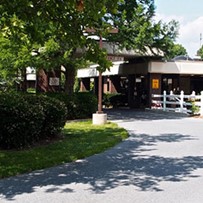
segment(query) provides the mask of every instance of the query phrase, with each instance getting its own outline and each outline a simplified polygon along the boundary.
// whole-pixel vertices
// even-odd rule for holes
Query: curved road
[[[197,118],[187,118],[179,114],[163,113],[158,113],[151,111],[119,110],[121,111],[108,111],[108,118],[112,120],[128,130],[131,136],[126,140],[115,147],[101,154],[95,155],[83,160],[44,170],[36,171],[32,173],[6,179],[0,180],[0,203],[12,202],[25,203],[127,203],[203,203],[203,197],[203,119]]]

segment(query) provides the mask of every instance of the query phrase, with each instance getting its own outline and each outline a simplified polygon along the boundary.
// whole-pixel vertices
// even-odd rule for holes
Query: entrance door
[[[134,108],[138,108],[146,106],[148,102],[147,101],[147,93],[148,95],[147,86],[147,80],[146,76],[142,75],[137,75],[133,74],[128,76],[128,101],[129,107]]]

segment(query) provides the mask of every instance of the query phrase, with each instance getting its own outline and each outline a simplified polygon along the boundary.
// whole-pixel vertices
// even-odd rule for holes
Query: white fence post
[[[181,91],[180,98],[180,112],[183,113],[184,111],[183,107],[184,99],[184,91]]]
[[[193,97],[195,98],[196,93],[194,92],[196,91],[192,91],[191,97]],[[194,98],[192,98],[192,99],[193,99]]]
[[[203,91],[201,91],[201,95],[200,104],[200,115],[203,116]]]
[[[163,111],[166,111],[166,91],[164,91],[163,94]]]

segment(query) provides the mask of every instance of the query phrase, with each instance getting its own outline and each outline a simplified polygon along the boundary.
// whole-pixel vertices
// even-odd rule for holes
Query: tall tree
[[[168,57],[171,59],[177,56],[183,55],[187,55],[187,52],[185,48],[180,44],[174,44],[172,47],[171,45],[171,49],[170,49]]]
[[[15,41],[5,37],[0,32],[0,77],[4,84],[9,84],[8,87],[10,86],[14,86],[16,82],[17,83],[21,83],[22,81],[22,76],[26,78],[26,73],[25,75],[26,67],[27,67],[31,65],[32,58],[31,53],[32,49],[29,49],[29,45],[26,42],[25,38],[20,42],[22,43],[15,43]]]
[[[133,49],[139,53],[150,53],[155,54],[160,55],[158,54],[164,53],[165,57],[168,57],[169,53],[168,51],[169,47],[173,46],[175,40],[178,34],[178,22],[174,21],[174,20],[166,24],[161,21],[155,22],[154,18],[155,14],[155,9],[154,0],[126,0],[118,5],[118,12],[109,16],[106,16],[106,21],[112,21],[114,26],[119,28],[119,33],[116,35],[108,35],[107,38],[111,41],[119,42],[118,43],[121,48]]]
[[[197,55],[201,57],[202,61],[203,59],[203,46],[201,46],[201,48],[197,51]]]
[[[28,59],[32,60],[32,65],[39,68],[61,68],[61,64],[64,68],[64,72],[66,80],[65,85],[65,91],[71,93],[73,89],[74,78],[77,67],[87,59],[99,64],[98,70],[102,71],[110,67],[111,63],[106,58],[107,53],[104,49],[100,49],[99,45],[96,41],[89,38],[92,33],[83,34],[87,28],[94,28],[94,35],[103,36],[108,40],[115,42],[122,48],[133,49],[143,53],[149,50],[157,55],[157,49],[167,54],[168,46],[171,45],[177,34],[177,23],[174,21],[167,25],[160,22],[156,23],[152,20],[155,13],[154,0],[99,0],[71,0],[67,1],[55,0],[13,0],[12,2],[5,0],[1,0],[0,9],[0,29],[4,36],[18,45],[24,44],[23,49],[28,51],[26,53],[21,51],[20,53],[25,53],[23,58],[21,54],[21,60],[17,59],[17,64],[26,67]],[[113,27],[119,28],[118,34],[111,34],[107,31]],[[28,50],[35,53],[35,57],[30,58],[31,55]],[[86,54],[77,50],[85,50]]]
[[[104,50],[99,49],[99,45],[94,40],[88,39],[88,35],[84,35],[84,30],[88,27],[96,27],[98,22],[108,12],[115,12],[115,10],[118,0],[114,0],[110,3],[106,0],[101,1],[91,0],[87,0],[55,1],[57,0],[44,1],[30,0],[14,1],[10,3],[5,0],[2,0],[0,8],[1,14],[1,18],[0,27],[5,36],[17,42],[17,41],[21,43],[17,34],[22,31],[25,32],[35,54],[35,66],[40,68],[45,67],[60,68],[63,64],[66,81],[65,90],[71,94],[73,87],[73,81],[76,67],[84,60],[78,60],[77,49],[85,47],[90,54],[85,55],[96,61],[105,68],[109,67],[110,65],[106,59]],[[101,33],[107,27],[100,29]],[[20,22],[20,24],[16,24],[16,22]],[[43,50],[39,48],[43,46]]]

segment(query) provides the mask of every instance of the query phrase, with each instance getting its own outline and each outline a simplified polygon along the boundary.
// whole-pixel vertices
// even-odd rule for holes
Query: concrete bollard
[[[103,125],[107,123],[107,114],[103,113],[95,113],[94,115],[93,113],[92,120],[93,125]]]

